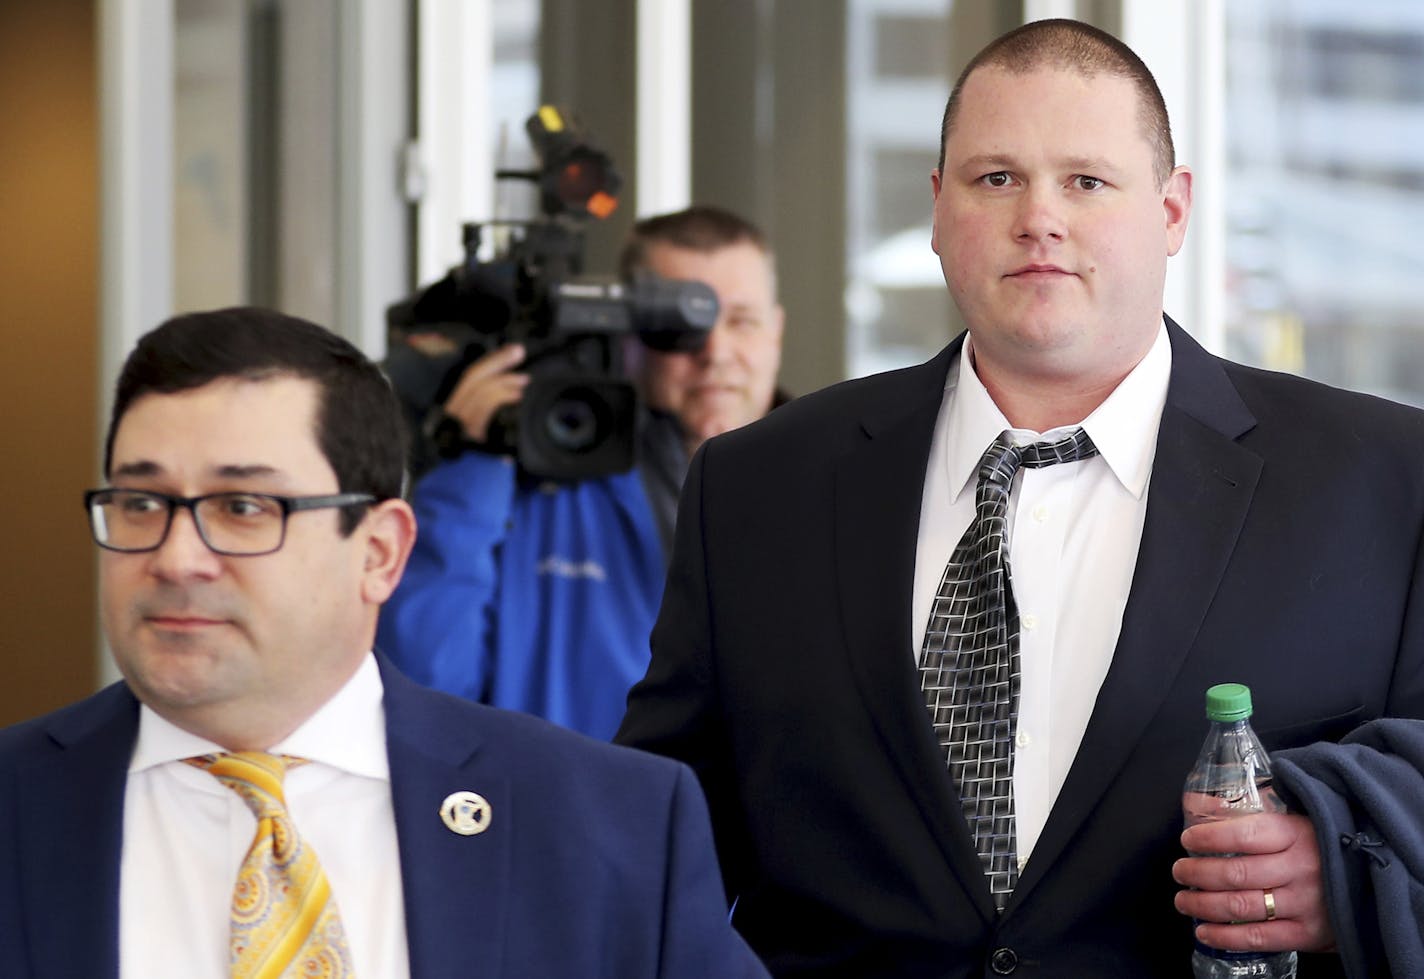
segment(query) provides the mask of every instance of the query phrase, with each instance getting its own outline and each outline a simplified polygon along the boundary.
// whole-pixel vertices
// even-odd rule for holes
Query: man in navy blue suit
[[[727,922],[704,803],[692,773],[663,759],[594,742],[530,718],[483,707],[417,687],[371,649],[378,611],[400,578],[417,529],[401,493],[405,454],[399,407],[379,370],[347,342],[308,322],[254,308],[177,316],[141,339],[119,378],[105,452],[106,486],[85,495],[100,558],[102,621],[125,681],[68,708],[0,732],[0,934],[5,977],[227,976],[245,950],[237,931],[250,926],[249,848],[267,824],[285,827],[319,862],[326,912],[339,926],[289,932],[297,971],[311,948],[359,976],[721,977],[766,975]],[[241,794],[200,766],[236,754],[285,772],[285,811],[256,816]]]

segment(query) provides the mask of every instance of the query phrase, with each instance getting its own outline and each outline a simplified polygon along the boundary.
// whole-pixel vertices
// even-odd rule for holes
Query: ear
[[[383,501],[373,506],[357,530],[364,535],[362,598],[369,604],[380,605],[388,599],[398,585],[418,531],[412,508],[403,500],[393,499]]]
[[[937,203],[942,187],[942,178],[941,171],[937,168],[931,172],[932,206],[932,224],[931,247],[936,254],[940,254],[939,239],[938,214]]]
[[[1179,165],[1173,171],[1164,187],[1164,213],[1166,221],[1166,230],[1167,256],[1173,256],[1179,251],[1185,238],[1192,202],[1192,174],[1189,168]]]

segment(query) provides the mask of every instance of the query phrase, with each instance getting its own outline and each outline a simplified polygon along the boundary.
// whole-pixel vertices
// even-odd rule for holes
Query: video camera
[[[607,217],[615,209],[621,181],[608,156],[592,146],[570,115],[547,104],[530,117],[525,126],[541,166],[533,171],[497,170],[496,178],[529,180],[538,184],[542,216],[534,220],[473,223],[463,226],[464,259],[447,276],[386,310],[392,340],[385,367],[428,454],[450,459],[470,449],[513,455],[520,469],[533,477],[575,480],[624,471],[634,464],[640,415],[637,391],[623,376],[622,345],[629,333],[658,351],[697,351],[703,346],[719,312],[715,294],[705,283],[640,277],[630,282],[582,276],[584,220]],[[520,403],[497,412],[484,443],[469,442],[459,422],[445,413],[442,407],[470,363],[489,351],[515,341],[526,347],[525,369],[532,377]],[[485,263],[478,259],[485,228],[499,228],[507,237],[499,256]]]

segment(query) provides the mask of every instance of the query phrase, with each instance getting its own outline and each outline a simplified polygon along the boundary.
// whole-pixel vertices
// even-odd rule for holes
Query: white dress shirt
[[[123,979],[227,979],[230,906],[236,875],[255,834],[256,820],[239,796],[206,772],[183,763],[180,759],[223,751],[218,746],[172,725],[145,706],[141,708],[139,731],[127,779],[120,886],[120,974]],[[331,884],[349,942],[356,976],[401,979],[409,976],[404,907],[386,748],[382,681],[371,654],[334,698],[270,752],[303,757],[311,762],[287,773],[285,795],[295,828],[315,850]]]
[[[1132,580],[1146,511],[1148,483],[1171,369],[1171,346],[1164,325],[1147,355],[1082,425],[1101,454],[1082,462],[1019,470],[1011,490],[1008,515],[1011,584],[1020,616],[1021,690],[1014,758],[1014,785],[1019,866],[1026,864],[1081,743],[1100,687],[1110,666]],[[978,463],[996,436],[1009,430],[1018,444],[1062,437],[1078,425],[1039,433],[1011,428],[972,368],[971,339],[967,337],[956,366],[951,368],[932,443],[921,513],[913,597],[912,652],[917,664],[931,608],[950,555],[973,518]]]

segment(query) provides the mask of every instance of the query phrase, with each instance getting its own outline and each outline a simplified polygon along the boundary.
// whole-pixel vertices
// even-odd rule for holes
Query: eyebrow
[[[1121,169],[1102,157],[1073,156],[1054,160],[1054,166],[1079,171],[1108,171],[1114,173],[1119,173]],[[1017,162],[1010,157],[997,154],[978,154],[967,158],[957,164],[957,169],[966,169],[975,168],[1015,170],[1018,166]]]
[[[273,475],[278,472],[277,468],[264,464],[229,464],[216,467],[213,474],[223,479],[247,479]],[[140,460],[117,465],[111,472],[112,477],[153,477],[164,474],[164,468],[159,464],[150,460]]]

